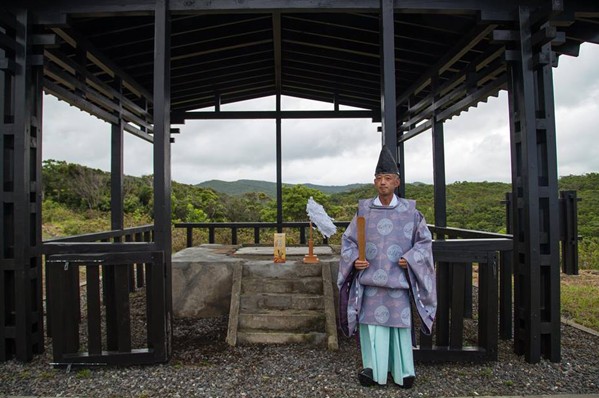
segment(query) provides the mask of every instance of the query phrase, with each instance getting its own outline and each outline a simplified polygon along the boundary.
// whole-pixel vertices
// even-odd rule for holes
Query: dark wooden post
[[[578,231],[577,204],[578,200],[576,191],[560,191],[560,227],[561,231],[560,235],[562,254],[562,272],[569,275],[579,275],[578,262]]]
[[[445,163],[444,144],[444,126],[442,122],[435,121],[432,126],[433,179],[434,191],[434,225],[440,227],[447,227]],[[438,264],[436,271],[436,280],[438,288],[438,292],[445,293],[441,300],[449,300],[449,292],[448,285],[450,280],[449,273],[450,269],[448,264]],[[440,308],[439,315],[441,318],[441,325],[446,325],[449,315],[447,311],[449,307],[445,306]],[[432,346],[432,340],[427,338],[421,333],[421,342],[426,342],[428,346]],[[436,235],[436,239],[445,239],[445,234]],[[432,84],[436,87],[438,86],[438,78],[437,76]],[[446,335],[446,331],[442,331],[440,335]],[[438,97],[433,98],[436,101]]]
[[[187,228],[186,226],[186,237],[187,247],[192,247],[193,245],[193,228],[188,226]]]
[[[0,50],[0,58],[9,58],[9,62],[5,69],[0,69],[0,176],[2,182],[0,190],[2,240],[0,254],[0,350],[0,362],[15,357],[20,361],[30,361],[34,354],[43,352],[43,315],[41,281],[41,173],[42,113],[42,76],[43,56],[40,49],[33,46],[35,32],[28,10],[20,9],[11,14],[2,9],[5,14],[0,22],[4,31],[0,34],[5,42],[13,45],[15,51],[10,53]],[[6,86],[6,82],[13,80],[12,86]]]
[[[283,229],[282,225],[283,221],[283,215],[282,204],[283,200],[282,193],[282,121],[280,113],[281,109],[281,100],[280,95],[276,95],[276,108],[277,112],[276,125],[276,180],[277,208],[277,232],[282,233]]]
[[[513,324],[512,319],[512,277],[513,273],[512,266],[512,252],[502,252],[500,255],[499,282],[500,301],[499,304],[499,319],[500,337],[503,339],[511,339],[513,334],[512,331]],[[507,234],[513,234],[513,223],[512,219],[513,213],[512,206],[512,192],[505,193],[506,215],[506,230]]]
[[[382,144],[387,145],[397,162],[397,124],[396,120],[395,65],[394,19],[393,0],[381,0],[380,5],[380,36],[381,82],[381,110],[382,132]]]
[[[151,272],[155,279],[166,274],[165,287],[165,297],[159,299],[154,297],[148,298],[154,302],[166,300],[166,320],[170,322],[172,312],[171,269],[172,240],[171,233],[171,158],[170,135],[170,30],[171,26],[168,0],[157,0],[155,12],[154,57],[154,83],[153,87],[154,115],[154,215],[155,226],[154,233],[156,245],[164,254],[164,264],[153,264]],[[165,341],[165,346],[154,346],[158,356],[162,353],[168,358],[171,352],[171,334],[166,331],[171,329],[170,325],[164,330],[154,330],[152,337],[154,341]],[[156,268],[165,266],[165,273],[155,272]],[[150,289],[151,294],[162,291]],[[153,279],[152,283],[161,283]]]
[[[281,105],[281,90],[282,78],[281,73],[282,51],[281,20],[281,16],[280,12],[276,11],[272,13],[273,35],[273,44],[275,67],[276,113],[276,184],[277,206],[277,233],[283,233],[283,211],[282,204],[283,200],[282,193],[282,128]]]
[[[111,125],[111,195],[110,199],[111,205],[111,228],[114,230],[123,229],[124,224],[123,217],[123,180],[124,168],[123,163],[124,141],[124,136],[123,123],[121,119],[121,112],[114,112],[119,119],[119,122]],[[117,318],[118,310],[117,293],[115,289],[117,288],[117,282],[115,279],[115,267],[102,267],[103,291],[105,310],[106,308],[106,320],[107,350],[117,350],[118,346],[118,339],[119,319]],[[122,81],[119,77],[115,77],[113,87],[118,93],[122,93]],[[121,238],[117,237],[113,241],[121,243]],[[119,102],[119,109],[123,105]]]
[[[124,168],[123,163],[124,141],[124,128],[121,116],[122,104],[117,96],[115,101],[119,101],[119,112],[115,112],[115,116],[119,117],[119,123],[111,124],[111,216],[111,229],[123,229],[124,224],[123,217],[123,190]],[[119,77],[115,77],[114,88],[119,94],[122,94],[122,81]]]
[[[513,261],[515,282],[514,335],[514,348],[516,353],[525,355],[527,361],[533,363],[539,362],[542,355],[555,362],[560,361],[560,332],[559,239],[556,144],[552,76],[552,55],[550,40],[536,39],[533,46],[533,26],[541,33],[545,25],[532,21],[530,8],[523,6],[518,8],[518,37],[515,51],[508,52],[510,120],[514,225],[514,246]]]

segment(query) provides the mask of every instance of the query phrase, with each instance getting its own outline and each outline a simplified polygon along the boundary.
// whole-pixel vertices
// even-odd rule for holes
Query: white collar
[[[393,207],[397,206],[398,202],[398,199],[396,195],[394,194],[392,199],[389,205],[385,207]],[[377,196],[374,200],[373,204],[377,206],[384,206],[381,201],[379,197]]]

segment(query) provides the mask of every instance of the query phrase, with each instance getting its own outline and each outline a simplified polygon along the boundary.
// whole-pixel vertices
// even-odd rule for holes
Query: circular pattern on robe
[[[382,269],[379,269],[373,274],[372,279],[375,284],[380,285],[380,286],[385,285],[388,280],[388,275],[386,271]]]
[[[406,325],[410,325],[411,317],[411,312],[409,307],[407,307],[403,309],[400,316],[401,317],[401,321]]]
[[[378,288],[374,286],[367,286],[364,291],[364,294],[369,297],[372,297],[376,295],[378,291]]]
[[[388,291],[388,295],[393,298],[400,298],[405,293],[401,290],[403,289],[389,289]]]
[[[420,252],[419,251],[415,251],[413,255],[414,261],[418,264],[422,264],[424,260],[424,258]]]
[[[386,306],[382,305],[378,307],[377,307],[374,312],[374,316],[376,321],[381,324],[385,324],[389,320],[390,314],[389,310]]]
[[[381,235],[385,236],[391,233],[393,229],[393,225],[392,221],[386,218],[382,218],[377,224],[377,230]]]
[[[403,228],[404,236],[409,239],[411,239],[413,234],[414,223],[412,222],[410,222],[403,226]]]
[[[351,260],[353,252],[353,248],[349,247],[345,249],[344,249],[342,253],[342,258],[347,262],[349,262]]]
[[[378,252],[378,248],[375,244],[371,242],[367,242],[366,244],[365,251],[365,255],[366,259],[371,260],[375,258]]]
[[[399,245],[393,244],[387,249],[387,256],[389,260],[393,263],[397,263],[403,254],[403,251]]]

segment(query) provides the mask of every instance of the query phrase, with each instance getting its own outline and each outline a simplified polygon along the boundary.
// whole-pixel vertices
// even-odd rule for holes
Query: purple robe
[[[415,201],[397,198],[398,202],[395,207],[374,205],[374,199],[360,200],[357,214],[343,235],[337,284],[340,290],[340,321],[342,330],[348,337],[356,331],[358,323],[403,328],[410,328],[412,324],[411,310],[409,294],[411,288],[424,333],[430,334],[436,311],[436,291],[435,272],[432,251],[432,237],[423,216],[415,207]],[[366,220],[366,258],[370,264],[368,268],[359,272],[354,269],[354,261],[358,258],[357,235],[357,216],[364,216]],[[409,262],[407,271],[399,266],[398,261],[403,257]]]

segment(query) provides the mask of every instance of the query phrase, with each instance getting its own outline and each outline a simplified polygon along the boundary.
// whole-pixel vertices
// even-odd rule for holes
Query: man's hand
[[[370,263],[366,260],[360,261],[362,260],[356,260],[354,263],[354,267],[358,270],[360,271],[365,269],[368,268],[369,264]]]
[[[398,262],[399,266],[405,269],[407,269],[408,265],[408,263],[406,259],[402,257]]]

